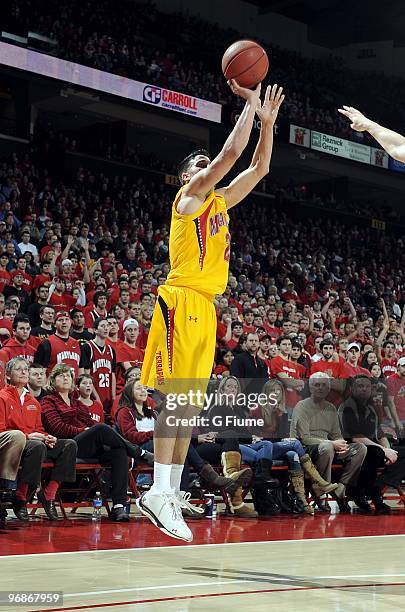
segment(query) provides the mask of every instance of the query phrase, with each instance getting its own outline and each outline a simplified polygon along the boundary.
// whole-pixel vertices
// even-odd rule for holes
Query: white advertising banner
[[[371,164],[371,151],[369,146],[347,140],[315,131],[311,131],[311,148],[325,153],[368,164]]]
[[[219,123],[221,122],[221,105],[216,103],[145,83],[95,69],[3,42],[0,42],[0,60],[1,64],[88,88],[173,111]]]

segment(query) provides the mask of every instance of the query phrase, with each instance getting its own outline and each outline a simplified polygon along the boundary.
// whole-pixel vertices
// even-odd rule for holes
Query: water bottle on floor
[[[101,494],[100,492],[96,492],[96,494],[93,500],[93,504],[92,521],[96,522],[101,521],[101,515],[103,503],[102,499]]]

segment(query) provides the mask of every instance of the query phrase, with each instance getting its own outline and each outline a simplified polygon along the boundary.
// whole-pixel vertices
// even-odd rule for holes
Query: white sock
[[[173,464],[170,476],[170,481],[171,487],[176,491],[174,492],[179,492],[180,490],[180,485],[182,474],[184,467],[184,465],[178,464]]]
[[[172,492],[171,481],[171,475],[172,465],[168,464],[162,464],[154,461],[154,481],[152,486],[150,490],[151,493],[167,493]]]

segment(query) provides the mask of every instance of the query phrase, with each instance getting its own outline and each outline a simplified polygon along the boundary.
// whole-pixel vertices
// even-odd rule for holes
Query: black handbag
[[[265,483],[254,485],[252,489],[252,497],[255,509],[260,516],[273,516],[278,514],[282,511],[279,503],[278,490],[280,489],[269,488]]]

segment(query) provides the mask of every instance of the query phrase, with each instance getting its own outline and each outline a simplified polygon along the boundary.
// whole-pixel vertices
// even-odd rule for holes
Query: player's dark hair
[[[386,349],[385,348],[389,345],[393,345],[395,349],[395,342],[392,340],[387,340],[383,343],[382,348]]]
[[[201,148],[202,149],[197,149],[192,152],[179,163],[177,170],[178,175],[181,184],[183,184],[182,179],[182,173],[187,171],[191,161],[198,155],[203,155],[210,158],[209,152],[205,149]]]
[[[334,349],[335,347],[334,341],[325,339],[320,343],[320,347],[321,351],[325,346],[332,346]]]

